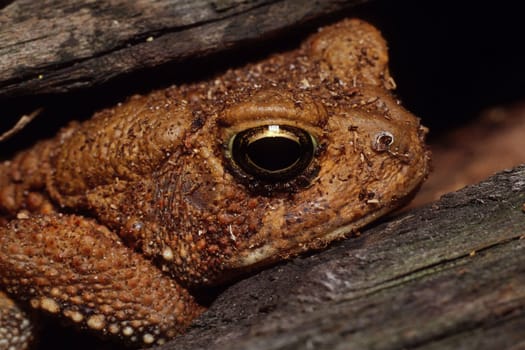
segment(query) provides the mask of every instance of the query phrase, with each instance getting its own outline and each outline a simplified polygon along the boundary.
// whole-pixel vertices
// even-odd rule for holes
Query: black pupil
[[[274,182],[286,181],[300,175],[310,164],[314,157],[316,142],[314,138],[305,130],[292,126],[271,124],[247,129],[233,136],[228,145],[231,159],[236,168],[244,172],[243,176],[249,175],[256,179]]]
[[[283,170],[293,165],[301,158],[301,148],[298,142],[285,137],[276,136],[274,137],[264,137],[250,143],[247,148],[247,154],[250,160],[257,166],[268,171],[276,171]]]

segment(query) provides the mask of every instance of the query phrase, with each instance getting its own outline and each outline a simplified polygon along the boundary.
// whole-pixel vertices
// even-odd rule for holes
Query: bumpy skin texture
[[[221,283],[251,269],[326,245],[401,205],[419,186],[427,174],[429,157],[424,144],[425,128],[389,94],[395,85],[388,72],[386,44],[376,29],[360,20],[344,20],[313,35],[297,50],[272,56],[260,62],[233,69],[211,79],[130,98],[127,102],[100,112],[86,123],[69,125],[52,140],[44,141],[0,166],[0,210],[4,223],[0,228],[0,285],[16,300],[103,334],[146,344],[159,343],[181,331],[203,310],[185,289]],[[238,132],[261,125],[292,125],[310,133],[318,143],[313,160],[297,175],[280,181],[265,180],[245,172],[232,160],[229,139]]]

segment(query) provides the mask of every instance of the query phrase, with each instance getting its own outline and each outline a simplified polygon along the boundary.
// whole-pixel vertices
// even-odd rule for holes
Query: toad
[[[387,66],[388,60],[386,44],[377,29],[359,20],[343,20],[312,35],[297,49],[221,73],[211,79],[175,86],[143,96],[134,96],[119,105],[96,113],[90,120],[65,127],[54,139],[42,141],[0,165],[0,288],[0,320],[7,344],[20,349],[30,338],[31,323],[16,306],[23,305],[57,317],[78,327],[140,346],[160,344],[184,331],[204,309],[189,291],[227,282],[242,274],[313,249],[319,249],[402,205],[418,188],[428,173],[429,155],[424,144],[425,128],[390,94],[395,87]]]

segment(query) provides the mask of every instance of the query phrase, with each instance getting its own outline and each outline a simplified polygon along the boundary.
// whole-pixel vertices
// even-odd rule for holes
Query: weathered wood
[[[91,86],[123,74],[226,49],[244,42],[272,35],[320,16],[346,9],[367,0],[326,0],[322,1],[294,0],[199,0],[190,1],[170,0],[113,1],[55,0],[38,1],[27,0],[16,0],[0,7],[0,99],[11,96],[64,92]]]
[[[345,240],[320,253],[298,258],[260,273],[231,286],[213,304],[210,310],[202,316],[191,330],[160,349],[359,349],[496,349],[525,347],[525,165],[512,170],[501,173],[484,182],[445,196],[432,205],[405,213],[367,230],[358,237]]]

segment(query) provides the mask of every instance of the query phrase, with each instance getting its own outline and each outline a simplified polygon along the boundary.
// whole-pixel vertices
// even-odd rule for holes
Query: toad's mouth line
[[[232,264],[232,269],[255,268],[261,267],[287,258],[293,257],[304,252],[314,249],[321,249],[331,242],[344,238],[378,218],[398,208],[399,204],[394,206],[385,206],[358,219],[342,225],[328,232],[310,236],[308,234],[302,235],[301,239],[292,241],[284,239],[280,242],[274,242],[267,243],[262,246],[255,248],[242,256]]]
[[[278,242],[273,241],[253,249],[236,259],[230,266],[231,271],[240,270],[255,270],[282,260],[294,257],[307,251],[316,250],[320,250],[326,247],[330,242],[345,238],[370,223],[387,214],[408,204],[417,193],[423,181],[419,181],[404,196],[400,197],[399,201],[379,208],[358,219],[354,219],[337,227],[326,233],[322,233],[314,235],[303,234],[299,239],[295,240],[283,239]]]

